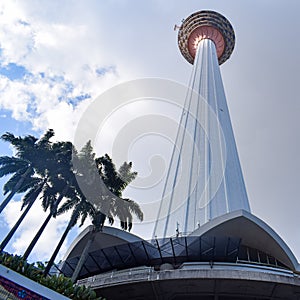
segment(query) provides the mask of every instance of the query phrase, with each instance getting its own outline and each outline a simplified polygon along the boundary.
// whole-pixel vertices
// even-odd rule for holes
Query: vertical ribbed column
[[[219,67],[215,44],[209,39],[203,39],[199,44],[194,62],[190,85],[188,90],[172,155],[153,236],[162,237],[174,236],[177,228],[182,234],[189,234],[203,224],[216,217],[238,209],[250,210],[249,204],[235,142]]]

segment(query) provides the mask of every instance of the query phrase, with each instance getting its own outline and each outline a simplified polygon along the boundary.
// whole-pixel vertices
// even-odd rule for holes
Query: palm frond
[[[55,205],[57,198],[57,193],[56,189],[48,184],[46,184],[41,197],[42,201],[42,206],[45,212],[50,206],[52,212],[52,210],[54,205]]]
[[[42,191],[46,182],[46,181],[45,177],[44,179],[37,178],[36,184],[24,195],[21,210],[32,201],[35,201]]]
[[[10,143],[17,151],[16,156],[22,158],[20,157],[24,157],[24,153],[28,152],[29,148],[33,148],[35,144],[38,139],[35,137],[31,135],[28,135],[22,138],[23,137],[17,137],[12,134],[8,132],[4,134],[1,137],[2,140]]]
[[[36,188],[37,187],[34,187],[30,189],[24,196],[22,200],[23,200],[22,207],[21,205],[21,210],[27,205],[35,198],[36,198],[36,193],[37,195]]]
[[[2,177],[15,173],[19,173],[21,175],[27,171],[28,165],[21,164],[15,164],[14,163],[10,164],[2,165],[0,168],[0,177]]]
[[[12,156],[13,157],[7,156],[1,156],[0,159],[0,165],[16,165],[20,167],[26,167],[29,163],[29,161]]]
[[[124,188],[133,181],[136,177],[138,173],[134,171],[130,170],[132,169],[132,162],[126,163],[128,162],[124,162],[120,167],[118,171],[119,175],[122,179],[123,180],[125,185]]]
[[[37,144],[39,146],[44,146],[48,144],[50,139],[55,135],[55,134],[53,129],[48,129],[44,135],[40,138]]]
[[[77,197],[75,198],[67,199],[60,207],[57,212],[57,215],[60,215],[68,211],[74,207],[76,207],[80,201],[81,200]]]
[[[9,192],[11,192],[15,190],[15,187],[20,180],[21,178],[18,174],[14,174],[3,186],[3,194],[5,195]],[[14,191],[17,193],[18,193],[18,191]]]
[[[141,221],[143,221],[143,213],[138,203],[132,200],[128,199],[122,199],[127,202],[128,208],[131,212],[133,214]]]
[[[24,181],[21,186],[18,190],[17,192],[19,193],[23,193],[27,191],[30,188],[34,186],[39,183],[41,179],[36,177],[27,177],[29,178],[25,178]],[[5,189],[5,186],[4,187]]]

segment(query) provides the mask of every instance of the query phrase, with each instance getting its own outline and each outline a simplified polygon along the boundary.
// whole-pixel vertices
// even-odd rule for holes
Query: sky
[[[149,0],[63,1],[7,1],[1,0],[0,8],[0,134],[8,131],[18,135],[32,134],[39,136],[50,127],[55,130],[57,140],[74,140],[78,131],[77,124],[93,101],[104,92],[128,81],[151,77],[172,80],[187,86],[192,66],[181,56],[177,44],[177,32],[173,30],[175,24],[180,25],[182,19],[199,10],[215,10],[229,19],[235,31],[236,44],[231,58],[221,66],[223,81],[252,213],[267,222],[283,239],[300,260],[300,236],[298,232],[300,204],[298,191],[300,164],[300,134],[298,128],[300,105],[298,93],[300,61],[300,20],[298,16],[300,5],[299,0],[274,0],[178,1]],[[117,104],[111,103],[116,115],[107,115],[104,134],[97,133],[97,154],[103,154],[109,151],[127,123],[139,117],[145,118],[146,112],[159,115],[158,107],[150,100],[147,104],[136,101],[117,110]],[[148,134],[147,138],[135,140],[124,150],[141,177],[146,177],[156,151],[167,157],[169,141],[163,138],[160,145],[155,143]],[[37,202],[6,250],[21,255],[45,216]],[[52,221],[29,259],[48,260],[66,224],[68,215]],[[0,238],[4,237],[20,214],[20,196],[16,196],[0,216]],[[153,221],[144,224],[134,223],[133,233],[146,236],[153,230]],[[147,199],[152,195],[147,188],[136,191],[131,187],[126,195],[139,202],[139,197]],[[0,142],[0,155],[12,155],[12,151],[5,142]],[[179,112],[170,108],[158,106],[175,120]],[[76,228],[61,251],[60,258],[80,229]]]

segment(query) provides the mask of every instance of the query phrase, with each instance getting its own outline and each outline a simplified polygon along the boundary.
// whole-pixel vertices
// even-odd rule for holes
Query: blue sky
[[[8,131],[17,135],[34,134],[38,136],[48,128],[56,130],[56,139],[73,140],[76,125],[83,112],[93,99],[109,88],[128,80],[147,77],[167,78],[187,85],[192,67],[182,58],[177,46],[177,32],[173,31],[174,24],[180,24],[181,20],[195,11],[206,9],[215,10],[225,15],[233,25],[236,35],[236,45],[231,58],[221,68],[228,103],[252,211],[277,231],[300,259],[300,237],[298,233],[300,204],[298,191],[300,164],[299,154],[300,148],[298,124],[300,105],[298,93],[300,57],[300,43],[298,37],[300,33],[300,21],[298,15],[300,4],[298,0],[269,0],[185,1],[175,0],[171,2],[161,0],[141,1],[135,0],[111,1],[36,1],[27,0],[23,1],[0,1],[0,114],[1,134]],[[43,216],[37,205],[7,249],[12,252],[22,253],[33,234],[32,228],[38,228]],[[32,259],[47,259],[67,222],[65,217],[53,222],[33,254]],[[20,198],[16,198],[0,217],[1,238],[5,235],[18,216]],[[136,225],[133,231],[140,234],[151,232],[153,224]],[[7,145],[0,141],[1,156],[12,152]],[[143,174],[145,168],[140,161],[132,161],[138,171]],[[117,128],[127,120],[124,115]],[[144,114],[139,107],[134,113]],[[110,126],[112,137],[116,129]]]

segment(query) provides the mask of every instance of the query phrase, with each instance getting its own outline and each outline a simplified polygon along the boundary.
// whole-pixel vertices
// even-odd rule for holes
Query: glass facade
[[[280,268],[288,268],[272,256],[255,249],[241,245],[241,239],[229,237],[200,236],[189,236],[187,237],[176,237],[165,239],[155,239],[150,242],[144,241],[133,242],[97,250],[90,253],[79,275],[79,278],[84,278],[114,270],[119,270],[147,266],[157,268],[166,263],[178,268],[185,262],[208,262],[212,263],[216,262],[257,264]],[[79,256],[66,259],[63,264],[61,271],[64,275],[71,277],[80,258]]]

